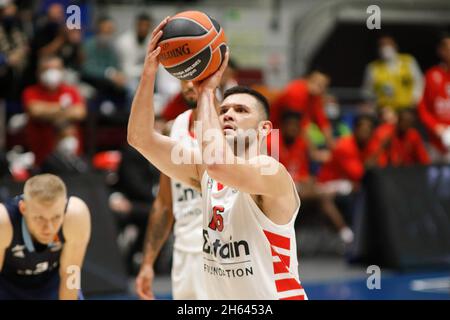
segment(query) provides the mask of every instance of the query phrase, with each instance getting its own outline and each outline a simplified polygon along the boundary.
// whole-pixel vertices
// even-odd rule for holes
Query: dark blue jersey
[[[9,291],[13,291],[13,288],[28,290],[36,290],[47,287],[51,284],[56,283],[55,279],[59,279],[59,266],[60,257],[64,244],[64,240],[62,226],[52,243],[44,245],[33,240],[29,232],[24,218],[19,210],[19,201],[22,200],[22,196],[18,196],[4,203],[7,210],[13,229],[13,238],[10,246],[6,248],[3,266],[0,275],[0,289],[11,288]]]

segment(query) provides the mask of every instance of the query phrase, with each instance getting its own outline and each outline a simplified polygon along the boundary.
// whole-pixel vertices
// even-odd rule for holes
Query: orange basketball
[[[226,41],[223,29],[215,20],[203,12],[195,11],[184,11],[172,17],[163,29],[163,34],[159,42],[161,48],[160,61],[167,71],[180,80],[189,80],[198,81],[204,79],[216,71],[220,66],[224,58],[226,50]]]

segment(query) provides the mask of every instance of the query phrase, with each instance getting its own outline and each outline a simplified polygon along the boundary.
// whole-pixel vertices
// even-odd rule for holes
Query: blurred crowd
[[[57,174],[81,174],[97,171],[105,173],[105,180],[111,192],[109,205],[117,221],[120,232],[119,240],[129,265],[130,274],[136,272],[149,212],[158,186],[159,172],[126,143],[126,124],[132,99],[139,80],[151,31],[157,22],[147,13],[138,14],[127,32],[116,34],[116,20],[103,14],[93,21],[81,21],[86,27],[71,29],[66,27],[65,1],[45,1],[32,7],[25,1],[0,0],[0,175],[8,175],[19,182],[38,172],[49,172]],[[361,87],[366,99],[349,110],[341,107],[338,97],[330,94],[328,88],[332,80],[326,70],[314,68],[302,78],[294,79],[281,90],[273,90],[260,84],[254,84],[271,99],[271,122],[279,129],[279,157],[294,179],[303,202],[312,207],[311,212],[321,213],[334,227],[343,243],[350,244],[353,240],[354,201],[360,191],[365,171],[374,168],[450,163],[450,35],[444,35],[435,43],[440,62],[423,74],[415,58],[401,50],[392,36],[384,35],[378,39],[378,58],[367,65]],[[155,104],[158,126],[163,133],[165,126],[179,114],[196,105],[196,94],[191,83],[177,81],[161,67],[157,76]],[[240,66],[231,61],[218,94],[240,82]],[[91,7],[80,0],[81,7],[89,18]]]

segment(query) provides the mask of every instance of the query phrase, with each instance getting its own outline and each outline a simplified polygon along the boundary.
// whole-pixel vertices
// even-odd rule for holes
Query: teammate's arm
[[[11,223],[6,209],[4,205],[0,204],[0,273],[1,271],[3,266],[5,250],[10,244],[12,240],[13,232]]]
[[[195,159],[195,152],[189,150],[178,145],[168,137],[157,132],[154,127],[155,120],[153,103],[155,78],[159,63],[159,54],[161,49],[157,44],[162,35],[162,29],[168,21],[166,17],[152,33],[152,39],[149,44],[143,71],[140,82],[133,100],[128,126],[128,143],[137,150],[162,172],[169,176],[194,187],[199,188],[200,181]],[[185,155],[184,159],[189,159],[180,164],[181,161],[174,161],[171,154],[174,148],[174,155]]]
[[[80,199],[75,197],[71,197],[68,206],[63,227],[63,231],[65,242],[63,250],[61,254],[60,263],[60,271],[59,269],[60,278],[59,299],[64,300],[76,300],[80,289],[81,275],[81,270],[86,251],[90,236],[91,227],[89,210],[86,204]]]
[[[172,199],[170,182],[170,178],[161,173],[159,191],[157,196],[153,204],[148,223],[145,243],[144,244],[144,258],[138,275],[136,279],[136,291],[140,298],[148,300],[154,298],[152,287],[154,275],[154,264],[158,256],[161,249],[169,236],[174,220],[172,208]]]

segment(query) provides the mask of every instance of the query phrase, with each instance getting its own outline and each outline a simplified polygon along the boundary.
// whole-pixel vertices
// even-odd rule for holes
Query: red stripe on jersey
[[[282,236],[278,234],[273,233],[265,230],[263,230],[269,242],[272,246],[278,247],[286,250],[290,250],[290,238]]]
[[[278,253],[271,247],[272,256],[278,256],[280,259],[286,266],[290,266],[290,256],[285,255]]]
[[[284,262],[274,262],[273,265],[275,274],[286,273],[288,272],[288,269]]]
[[[292,290],[299,289],[303,289],[301,285],[293,278],[289,278],[287,279],[275,280],[276,287],[278,292],[282,292]]]
[[[279,300],[305,300],[305,299],[304,295],[295,295],[297,296],[293,296],[284,298],[280,298]]]

